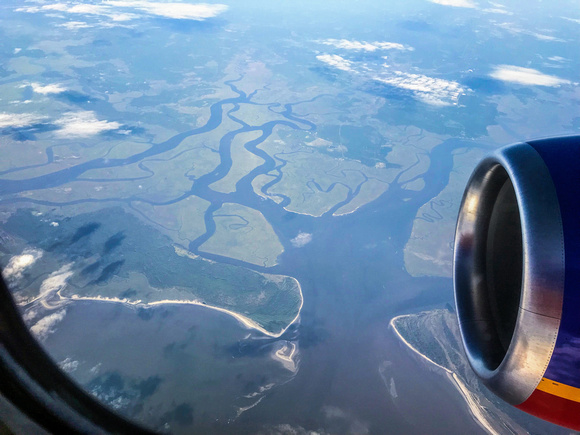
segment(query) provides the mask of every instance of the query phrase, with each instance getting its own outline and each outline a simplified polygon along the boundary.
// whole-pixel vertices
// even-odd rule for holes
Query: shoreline
[[[290,342],[290,347],[291,345],[292,349],[289,355],[287,356],[286,356],[281,352],[287,348],[286,346],[285,346],[279,349],[275,352],[276,357],[282,360],[287,362],[294,363],[294,362],[292,358],[294,355],[296,351],[296,346],[294,343]]]
[[[211,305],[195,300],[163,300],[148,302],[142,302],[142,300],[132,301],[115,297],[95,296],[81,296],[74,294],[68,297],[61,294],[64,288],[58,290],[56,293],[61,300],[66,301],[93,301],[115,303],[120,303],[130,307],[142,307],[146,308],[161,305],[193,305],[207,308],[224,313],[234,318],[247,329],[253,329],[273,338],[277,338],[284,334],[288,328],[298,320],[304,303],[304,300],[301,286],[298,280],[292,277],[286,277],[294,280],[297,286],[301,300],[297,315],[292,320],[284,329],[276,333],[267,330],[255,321],[248,317],[233,311],[223,308]]]
[[[276,359],[286,369],[295,374],[297,371],[298,362],[293,359],[298,352],[297,345],[293,342],[286,342],[289,343],[284,345],[275,352],[274,351],[273,358]],[[290,353],[286,356],[285,353],[290,348]]]
[[[471,396],[471,394],[465,383],[459,378],[457,374],[449,369],[438,364],[425,355],[420,352],[403,337],[396,327],[395,322],[398,319],[412,316],[412,314],[404,314],[391,319],[388,326],[394,331],[396,335],[410,350],[423,359],[444,371],[445,376],[455,385],[455,387],[464,399],[471,414],[478,425],[489,433],[496,433],[496,431],[490,423],[478,405]]]

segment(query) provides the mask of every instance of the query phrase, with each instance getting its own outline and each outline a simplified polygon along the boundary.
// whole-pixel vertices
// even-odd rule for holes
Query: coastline
[[[438,364],[428,357],[420,352],[404,338],[398,330],[395,324],[397,319],[408,317],[412,315],[407,314],[394,317],[389,321],[389,326],[400,340],[413,352],[421,358],[432,364],[442,370],[447,378],[449,379],[461,395],[465,400],[468,408],[473,418],[480,427],[489,433],[498,433],[489,422],[485,415],[478,404],[473,398],[466,384],[458,377],[456,373]]]
[[[293,342],[287,342],[275,352],[273,354],[273,358],[278,360],[282,365],[286,369],[293,373],[297,373],[297,368],[298,362],[293,359],[298,352],[297,345]],[[284,353],[290,349],[290,353],[287,355]]]
[[[296,346],[294,343],[290,343],[290,345],[292,349],[289,355],[286,356],[282,351],[287,349],[286,348],[286,347],[279,349],[275,352],[276,357],[282,360],[287,362],[294,363],[294,362],[292,358],[294,355],[296,351]]]
[[[267,330],[255,321],[250,318],[236,312],[223,308],[211,305],[195,300],[162,300],[144,303],[143,300],[131,301],[126,298],[123,299],[114,297],[94,296],[80,296],[76,294],[68,297],[61,294],[64,288],[59,289],[56,293],[61,300],[66,301],[93,301],[113,303],[120,303],[130,307],[144,307],[144,308],[161,305],[194,305],[207,308],[224,313],[234,318],[247,329],[253,329],[273,338],[277,338],[284,334],[288,328],[298,320],[304,303],[304,300],[301,286],[298,280],[292,277],[287,277],[295,281],[298,288],[300,297],[300,304],[297,315],[294,318],[285,328],[278,332],[272,332]]]

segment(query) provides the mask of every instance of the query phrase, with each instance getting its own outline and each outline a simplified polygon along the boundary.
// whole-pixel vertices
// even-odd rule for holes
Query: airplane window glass
[[[0,267],[27,326],[63,372],[116,412],[155,430],[176,433],[326,434],[443,433],[566,433],[570,431],[524,413],[495,398],[474,375],[463,352],[453,299],[452,264],[455,224],[465,185],[477,162],[500,146],[541,137],[580,133],[579,43],[580,11],[576,2],[457,0],[264,1],[98,0],[4,0],[0,6]]]

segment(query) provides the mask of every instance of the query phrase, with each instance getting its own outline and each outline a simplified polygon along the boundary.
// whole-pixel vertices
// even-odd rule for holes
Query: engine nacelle
[[[457,311],[464,347],[471,367],[488,388],[504,400],[524,411],[560,425],[580,431],[580,137],[564,137],[511,145],[484,159],[475,169],[466,187],[457,222],[454,251],[454,282]]]

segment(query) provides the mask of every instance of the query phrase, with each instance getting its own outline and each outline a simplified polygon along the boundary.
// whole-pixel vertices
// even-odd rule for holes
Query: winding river
[[[317,126],[293,113],[293,107],[301,102],[282,106],[274,102],[267,107],[284,118],[252,127],[235,116],[240,104],[252,104],[253,93],[248,95],[236,87],[236,81],[228,81],[228,86],[238,95],[211,104],[209,121],[201,127],[178,134],[143,151],[123,159],[98,158],[48,174],[21,180],[0,180],[0,205],[20,202],[59,206],[85,202],[130,203],[137,200],[155,205],[175,203],[193,195],[209,201],[210,205],[205,214],[206,233],[190,243],[189,250],[211,260],[248,267],[256,271],[293,276],[301,282],[304,299],[301,322],[277,339],[241,340],[234,357],[251,356],[256,350],[256,344],[286,340],[298,341],[300,350],[300,369],[292,381],[280,386],[257,406],[247,410],[241,418],[224,426],[212,426],[213,431],[253,433],[264,424],[290,423],[314,429],[326,425],[327,409],[340,409],[366,424],[372,433],[380,433],[387,427],[394,432],[414,433],[415,427],[401,417],[381,381],[378,368],[387,360],[395,360],[402,350],[386,338],[389,320],[396,315],[436,304],[444,304],[452,300],[451,280],[436,278],[413,278],[405,270],[403,251],[411,233],[413,222],[420,207],[432,200],[448,184],[453,165],[453,150],[478,146],[475,142],[450,139],[434,147],[429,154],[430,166],[422,176],[426,186],[418,191],[404,190],[398,182],[400,174],[381,197],[350,214],[336,217],[331,215],[359,192],[360,186],[349,194],[348,198],[318,218],[285,211],[290,199],[285,196],[279,205],[254,193],[251,183],[256,176],[275,172],[279,175],[262,188],[264,192],[281,179],[285,164],[283,157],[273,158],[258,147],[279,126],[315,132]],[[225,115],[239,124],[239,128],[224,134],[219,143],[220,162],[214,170],[192,181],[192,189],[181,196],[162,203],[156,203],[139,198],[97,200],[89,199],[60,203],[17,197],[18,193],[60,186],[78,180],[89,170],[118,167],[138,163],[153,176],[146,164],[147,160],[174,149],[186,138],[206,133],[219,127]],[[214,212],[227,202],[240,204],[260,211],[271,224],[285,248],[277,266],[270,268],[260,267],[230,258],[199,252],[199,247],[215,233]],[[209,186],[227,175],[232,165],[230,150],[233,139],[239,134],[259,130],[260,137],[245,144],[246,149],[265,161],[237,182],[235,192],[226,194],[213,191]],[[298,249],[289,242],[300,231],[313,234],[312,242]],[[46,166],[53,161],[52,149],[48,148]],[[188,307],[178,307],[185,317]],[[15,168],[3,173],[15,172],[27,168]],[[126,308],[102,308],[106,310],[122,310]]]

